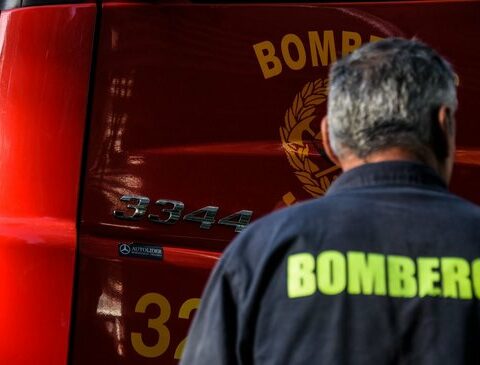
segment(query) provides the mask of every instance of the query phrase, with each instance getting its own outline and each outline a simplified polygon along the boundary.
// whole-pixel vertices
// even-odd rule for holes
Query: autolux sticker
[[[118,251],[120,256],[127,257],[145,258],[148,259],[162,260],[164,255],[163,247],[153,245],[137,243],[120,243],[118,246]]]

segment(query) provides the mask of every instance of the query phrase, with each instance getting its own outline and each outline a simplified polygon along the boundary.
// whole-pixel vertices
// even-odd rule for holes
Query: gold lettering
[[[374,35],[370,35],[370,37],[369,42],[374,43],[384,39],[386,38],[379,37]]]
[[[322,66],[327,66],[329,63],[329,58],[332,63],[336,61],[336,52],[334,40],[334,34],[332,30],[328,30],[323,32],[323,44],[320,40],[319,35],[317,31],[309,31],[308,33],[311,55],[312,62],[312,66],[316,67],[320,65],[318,61],[319,57]]]
[[[342,34],[342,56],[345,56],[351,53],[361,46],[362,42],[360,34],[356,32],[343,31]]]
[[[301,40],[297,35],[293,34],[287,34],[282,38],[281,45],[282,54],[285,62],[291,70],[300,70],[305,66],[306,62],[306,52],[303,44]],[[290,53],[290,45],[294,45],[297,51],[298,55],[298,59],[294,60]]]
[[[275,54],[275,49],[273,43],[269,41],[265,41],[253,45],[254,50],[256,55],[264,77],[266,79],[279,75],[282,71],[282,65],[280,60]]]

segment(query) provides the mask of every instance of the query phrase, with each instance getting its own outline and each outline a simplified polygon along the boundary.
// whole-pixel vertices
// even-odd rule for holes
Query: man
[[[457,105],[454,73],[448,63],[433,50],[420,42],[398,39],[389,39],[363,47],[333,65],[330,74],[328,117],[321,122],[325,152],[344,170],[325,196],[275,213],[256,222],[231,244],[217,266],[207,287],[201,307],[191,330],[183,364],[193,365],[234,364],[402,364],[439,365],[480,364],[480,209],[448,192],[446,187],[451,175],[455,146],[455,128],[454,115]]]

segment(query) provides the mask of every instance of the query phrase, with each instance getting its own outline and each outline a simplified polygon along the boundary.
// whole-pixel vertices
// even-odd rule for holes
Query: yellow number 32
[[[158,293],[148,293],[139,298],[135,308],[135,313],[145,313],[148,306],[153,304],[158,306],[160,310],[159,317],[148,319],[148,328],[155,330],[158,334],[158,342],[151,346],[145,344],[142,338],[142,334],[137,332],[131,332],[131,342],[135,351],[141,355],[148,358],[154,358],[162,355],[168,349],[170,342],[170,332],[165,323],[169,320],[171,313],[171,307],[169,301],[162,295]],[[184,319],[189,319],[191,312],[199,307],[200,302],[200,298],[192,298],[184,302],[180,308],[178,317]],[[186,339],[180,342],[176,349],[174,359],[180,359],[182,354]]]

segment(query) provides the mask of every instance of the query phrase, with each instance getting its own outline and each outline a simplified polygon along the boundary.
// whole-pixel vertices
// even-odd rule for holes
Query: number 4
[[[247,210],[241,210],[219,220],[219,224],[236,227],[234,232],[239,232],[243,230],[249,223],[253,214],[253,211]]]
[[[185,215],[183,218],[186,221],[199,222],[202,229],[210,229],[215,222],[215,218],[219,208],[214,206],[207,206],[200,209]],[[235,227],[235,232],[239,232],[243,230],[249,223],[253,215],[253,211],[247,210],[241,210],[219,220],[218,224]]]
[[[218,207],[212,206],[207,206],[191,213],[187,214],[183,217],[184,220],[189,221],[197,222],[201,223],[199,228],[206,229],[210,229],[215,222],[215,217],[219,209]]]

